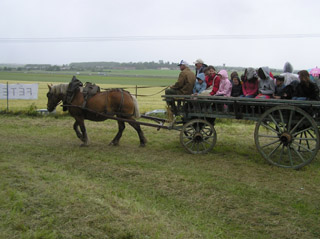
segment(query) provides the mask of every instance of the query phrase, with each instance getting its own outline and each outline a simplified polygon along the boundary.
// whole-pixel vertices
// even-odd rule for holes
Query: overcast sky
[[[182,58],[192,64],[197,58],[202,58],[206,64],[249,67],[267,66],[274,68],[282,69],[286,61],[290,61],[295,70],[308,69],[320,65],[320,1],[316,0],[178,0],[163,0],[159,1],[145,0],[37,0],[0,0],[0,63],[16,63],[67,64],[73,62],[105,61],[132,62],[157,61],[161,60],[173,62],[179,62]]]

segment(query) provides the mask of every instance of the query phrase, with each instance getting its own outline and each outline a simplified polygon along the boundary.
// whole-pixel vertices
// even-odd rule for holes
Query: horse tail
[[[131,95],[133,100],[134,106],[134,117],[136,118],[140,118],[141,116],[139,109],[138,104],[136,97]]]

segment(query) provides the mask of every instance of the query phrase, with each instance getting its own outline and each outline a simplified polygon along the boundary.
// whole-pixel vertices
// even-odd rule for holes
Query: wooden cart
[[[270,163],[280,167],[298,169],[308,164],[315,158],[319,148],[320,103],[317,101],[304,101],[265,99],[252,99],[237,97],[215,97],[170,95],[172,96],[162,96],[167,103],[169,104],[175,119],[180,119],[172,124],[172,128],[180,131],[180,142],[187,151],[193,154],[200,154],[209,152],[215,146],[217,139],[217,135],[214,126],[215,118],[221,118],[256,121],[254,136],[256,147],[262,156]]]

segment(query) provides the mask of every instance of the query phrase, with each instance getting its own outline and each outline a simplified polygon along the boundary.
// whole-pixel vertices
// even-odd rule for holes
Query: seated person
[[[229,96],[231,95],[232,85],[229,79],[228,78],[228,74],[226,70],[220,70],[218,74],[219,76],[220,74],[221,78],[219,88],[215,95],[213,96]]]
[[[275,92],[275,86],[274,81],[270,76],[270,72],[268,67],[261,67],[258,69],[259,83],[258,94],[255,98],[265,99],[269,99],[272,97]]]
[[[193,95],[195,95],[199,94],[205,90],[206,88],[205,76],[204,73],[199,73],[196,78],[196,80],[193,90]]]
[[[243,81],[242,87],[243,95],[241,95],[241,97],[252,98],[256,97],[258,90],[258,76],[255,70],[255,69],[250,67],[250,68],[245,69],[244,75],[240,77],[242,77],[242,83]]]
[[[181,61],[178,66],[179,66],[181,71],[178,78],[177,82],[169,88],[165,90],[165,94],[168,95],[191,95],[193,91],[193,89],[195,82],[196,78],[194,73],[189,69],[188,64],[186,61],[182,60]]]
[[[284,93],[284,89],[285,87],[284,83],[285,77],[280,75],[281,76],[275,76],[276,80],[275,93],[273,94],[273,98],[277,99],[281,99],[281,97]]]
[[[303,70],[299,72],[299,76],[300,82],[297,86],[295,90],[294,94],[292,98],[294,100],[313,100],[317,101],[320,100],[319,93],[319,89],[317,85],[310,80],[309,72],[305,70]]]
[[[220,83],[220,76],[216,74],[216,71],[214,67],[213,66],[209,66],[205,69],[208,71],[208,74],[205,78],[206,83],[207,87],[207,89],[200,94],[203,95],[208,95],[208,96],[216,94],[217,90],[218,91]]]
[[[284,84],[285,86],[290,85],[290,83],[294,81],[298,81],[299,83],[299,80],[298,75],[293,73],[293,69],[292,65],[288,62],[286,62],[283,69],[283,73],[280,75],[284,77]]]
[[[231,95],[233,97],[238,97],[242,95],[243,95],[242,89],[242,85],[239,77],[237,76],[239,75],[234,75],[236,76],[233,76],[232,80],[231,84],[232,82],[232,86]]]

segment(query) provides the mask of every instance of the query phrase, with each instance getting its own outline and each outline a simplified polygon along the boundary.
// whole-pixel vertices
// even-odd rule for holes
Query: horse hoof
[[[145,147],[147,145],[143,144],[140,144],[139,148],[140,147]]]
[[[88,144],[81,144],[80,147],[88,147]]]
[[[109,146],[118,146],[119,144],[120,143],[111,142],[110,141]]]

